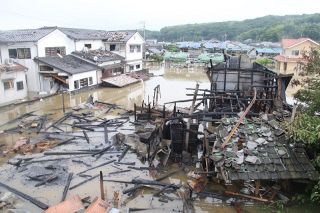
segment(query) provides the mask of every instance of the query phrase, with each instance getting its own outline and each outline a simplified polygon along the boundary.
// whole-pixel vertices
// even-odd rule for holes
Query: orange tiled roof
[[[300,38],[296,39],[282,39],[281,44],[283,49],[284,48],[288,48],[299,43],[309,40],[312,40],[309,38]]]

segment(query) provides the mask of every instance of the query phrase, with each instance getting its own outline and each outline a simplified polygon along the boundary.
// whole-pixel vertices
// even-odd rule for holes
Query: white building
[[[44,91],[50,92],[52,90],[53,86],[50,80],[51,78],[61,85],[63,85],[70,91],[77,90],[86,87],[93,86],[98,84],[97,70],[100,69],[96,65],[89,63],[76,57],[72,55],[66,55],[62,57],[57,56],[49,57],[38,57],[34,59],[39,65],[41,69],[40,73],[43,77],[44,81],[42,86]]]
[[[4,62],[11,59],[28,68],[27,78],[28,90],[32,92],[52,91],[59,81],[57,72],[52,76],[44,73],[48,68],[43,64],[39,64],[39,60],[35,61],[35,58],[57,57],[57,53],[62,56],[68,55],[75,51],[83,51],[100,49],[110,51],[124,57],[124,68],[125,72],[137,71],[142,70],[142,48],[144,41],[141,35],[135,31],[119,31],[111,32],[100,30],[95,30],[53,27],[43,27],[45,28],[22,30],[0,31],[0,62]],[[98,76],[96,80],[99,84],[102,76]],[[71,84],[70,91],[73,88]]]
[[[18,100],[23,99],[27,97],[27,93],[26,74],[27,68],[19,64],[7,61],[5,64],[0,64],[0,105],[11,103]]]

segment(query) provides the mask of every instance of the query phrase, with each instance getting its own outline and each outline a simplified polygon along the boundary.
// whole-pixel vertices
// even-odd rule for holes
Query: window
[[[89,49],[93,48],[92,47],[92,45],[90,44],[84,44],[85,47]]]
[[[31,57],[31,52],[30,48],[18,48],[16,49],[10,49],[8,50],[9,54],[9,58],[12,58],[17,59],[15,58],[22,59],[30,59]]]
[[[17,51],[17,55],[18,59],[31,59],[31,53],[30,48],[18,48]]]
[[[74,87],[75,89],[79,89],[79,80],[75,80],[77,81],[74,81]]]
[[[88,78],[82,78],[84,79],[80,79],[80,87],[82,88],[83,87],[87,87],[88,85]]]
[[[134,51],[135,45],[130,45],[130,52],[133,53]]]
[[[130,64],[129,69],[131,71],[135,70],[134,69],[134,66],[131,66]]]
[[[44,65],[40,65],[40,71],[53,71],[53,68],[49,66]]]
[[[91,77],[89,77],[89,85],[92,85],[93,83],[93,78]]]
[[[51,56],[56,56],[57,54],[57,53],[61,55],[66,55],[66,51],[65,47],[46,47],[45,49],[45,53],[46,57]]]
[[[116,49],[116,45],[114,44],[110,44],[110,51],[115,51]]]
[[[138,45],[135,47],[137,48],[137,52],[141,52],[141,47],[142,46]]]
[[[17,88],[17,90],[23,90],[24,88],[23,81],[18,81],[20,82],[16,82]]]
[[[9,58],[12,58],[16,59],[17,57],[17,49],[10,49],[8,50],[9,52]]]
[[[299,55],[299,50],[293,50],[292,53],[292,55],[297,56]]]
[[[136,69],[140,69],[140,64],[138,64],[137,66],[136,64]]]
[[[7,90],[15,88],[14,87],[13,80],[7,80],[9,81],[5,81],[3,82],[4,88],[4,90]]]
[[[287,69],[287,62],[284,62],[284,70],[286,73]]]
[[[130,52],[132,53],[137,52],[141,52],[141,45],[130,45]]]

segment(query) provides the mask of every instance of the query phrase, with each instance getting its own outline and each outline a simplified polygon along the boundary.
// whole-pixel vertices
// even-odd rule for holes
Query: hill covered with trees
[[[278,41],[284,38],[288,38],[309,37],[315,40],[320,40],[320,15],[318,12],[317,14],[276,16],[266,16],[258,18],[241,21],[231,21],[210,23],[194,24],[181,25],[164,27],[159,31],[152,31],[146,30],[146,38],[150,39],[154,38],[160,41],[197,41],[214,39],[223,40],[237,40],[242,41],[248,39],[252,39],[256,41]]]

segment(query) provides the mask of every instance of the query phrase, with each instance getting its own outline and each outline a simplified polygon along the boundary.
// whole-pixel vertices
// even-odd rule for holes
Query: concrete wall
[[[92,77],[93,79],[93,84],[88,86],[96,85],[98,81],[97,80],[97,71],[95,70],[86,72],[83,73],[75,74],[71,76],[70,75],[68,79],[69,87],[69,91],[71,91],[75,90],[74,85],[74,81],[79,80],[85,78],[87,78]]]
[[[14,71],[10,72],[1,72],[0,75],[0,105],[2,105],[6,103],[12,102],[16,100],[23,99],[27,97],[27,91],[26,76],[26,72],[24,71]],[[5,79],[12,79],[13,81],[14,88],[6,90],[4,90],[4,86],[3,81],[7,80]],[[17,82],[18,82],[21,81],[23,82],[23,90],[17,90]]]
[[[103,44],[102,40],[79,40],[81,41],[76,41],[75,44],[75,49],[78,51],[82,51],[84,48],[86,43],[87,44],[91,44],[91,50],[101,49],[99,48],[105,49],[104,42]]]

